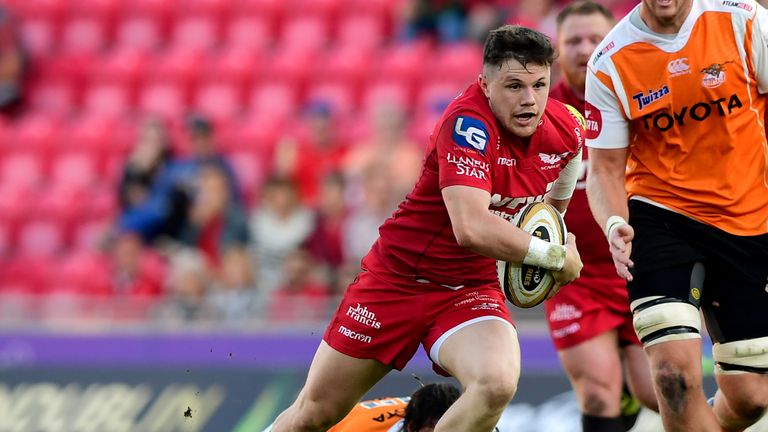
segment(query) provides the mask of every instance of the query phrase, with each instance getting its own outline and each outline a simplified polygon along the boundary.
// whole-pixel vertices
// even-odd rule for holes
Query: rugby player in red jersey
[[[484,45],[482,75],[449,105],[431,135],[420,179],[390,219],[380,227],[380,237],[362,263],[362,270],[348,289],[325,334],[308,373],[307,380],[295,403],[280,415],[273,426],[273,432],[322,431],[339,421],[375,383],[393,368],[402,369],[422,344],[438,372],[453,375],[465,390],[435,426],[435,431],[490,432],[516,391],[520,370],[520,349],[497,277],[496,260],[527,263],[551,269],[560,287],[576,279],[582,266],[572,235],[564,246],[534,238],[509,222],[526,203],[545,200],[564,212],[575,187],[585,132],[578,112],[555,100],[547,103],[554,49],[546,35],[521,26],[505,26],[491,32]]]
[[[640,342],[635,333],[625,280],[617,275],[604,233],[594,220],[588,204],[585,181],[589,166],[586,147],[583,151],[582,172],[565,216],[566,226],[578,239],[578,247],[584,263],[580,278],[565,290],[545,303],[546,315],[553,341],[579,401],[583,432],[622,432],[634,423],[635,416],[622,416],[622,395],[624,366],[629,388],[641,403],[658,411],[650,375],[650,370]],[[563,77],[551,90],[550,97],[576,107],[583,113],[587,64],[592,53],[615,23],[611,11],[591,0],[572,2],[562,10],[557,17],[559,62]],[[639,408],[635,402],[635,414]]]

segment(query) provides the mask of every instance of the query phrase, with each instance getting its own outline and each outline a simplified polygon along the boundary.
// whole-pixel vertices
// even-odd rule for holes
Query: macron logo
[[[638,106],[638,110],[642,111],[645,107],[654,102],[669,94],[670,92],[669,87],[665,85],[661,89],[654,91],[649,89],[647,94],[641,93],[643,92],[633,95],[633,99],[637,102]]]

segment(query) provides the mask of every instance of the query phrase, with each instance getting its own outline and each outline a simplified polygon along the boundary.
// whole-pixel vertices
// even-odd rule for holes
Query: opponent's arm
[[[556,279],[560,285],[565,285],[578,277],[582,264],[575,245],[574,237],[570,233],[566,246],[550,243],[532,236],[504,219],[489,212],[490,194],[484,190],[467,186],[450,186],[442,189],[442,193],[451,221],[454,234],[459,244],[478,253],[498,260],[523,263],[540,266],[555,271]]]
[[[597,148],[590,148],[590,172],[587,178],[587,192],[590,208],[598,224],[605,229],[608,218],[612,216],[617,216],[628,220],[627,195],[625,184],[625,176],[628,148],[603,149]]]
[[[570,160],[561,172],[552,189],[545,196],[544,202],[553,205],[562,214],[564,214],[569,204],[577,183],[580,171],[582,156],[582,152],[580,148],[578,153]]]

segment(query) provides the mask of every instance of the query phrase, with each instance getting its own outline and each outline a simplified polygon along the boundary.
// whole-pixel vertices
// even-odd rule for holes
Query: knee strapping
[[[659,296],[650,296],[633,301],[631,307],[633,314],[633,324],[638,337],[645,347],[667,341],[700,338],[700,332],[701,322],[698,308],[690,303],[675,298]]]
[[[717,372],[722,374],[751,373],[768,373],[768,337],[752,339],[722,343],[715,343],[713,347],[713,356],[717,366]]]

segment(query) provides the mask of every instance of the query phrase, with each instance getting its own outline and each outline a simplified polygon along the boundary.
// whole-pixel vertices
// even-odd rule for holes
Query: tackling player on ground
[[[587,123],[591,171],[587,180],[590,205],[599,224],[604,228],[618,275],[627,278],[635,329],[648,355],[663,422],[667,431],[739,431],[759,420],[768,405],[768,184],[768,146],[763,122],[768,86],[768,12],[752,0],[644,0],[610,32],[591,57],[586,85]],[[703,312],[712,341],[718,387],[713,410],[708,406],[701,385],[700,307]]]
[[[562,363],[577,396],[582,414],[582,429],[586,432],[623,432],[632,422],[621,416],[621,398],[625,371],[630,390],[645,406],[658,410],[650,378],[648,363],[633,327],[625,280],[616,275],[613,262],[602,230],[595,222],[587,202],[585,178],[589,170],[586,148],[583,153],[582,173],[564,219],[569,231],[575,234],[584,265],[580,278],[545,304],[546,314],[552,337]],[[558,60],[563,77],[550,93],[550,97],[584,110],[584,90],[588,61],[593,51],[615,23],[610,11],[598,3],[588,0],[569,3],[557,17],[558,39]]]
[[[298,399],[276,419],[273,432],[323,431],[340,420],[376,382],[393,368],[402,369],[422,343],[438,372],[456,377],[465,391],[437,423],[435,431],[490,432],[516,391],[520,370],[520,353],[517,337],[497,277],[496,260],[527,263],[551,269],[559,286],[575,280],[582,266],[572,235],[565,246],[534,238],[508,221],[528,202],[544,200],[564,212],[576,184],[584,129],[578,115],[556,100],[547,103],[554,50],[546,35],[520,26],[505,26],[489,33],[483,52],[482,75],[449,105],[431,135],[420,177],[412,192],[380,229],[380,237],[362,263],[362,270],[348,289],[320,344]]]

